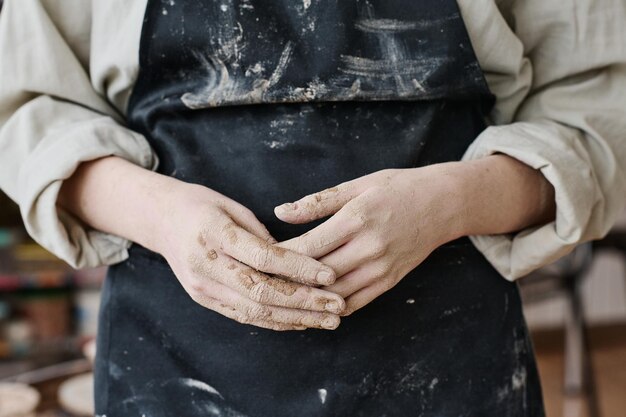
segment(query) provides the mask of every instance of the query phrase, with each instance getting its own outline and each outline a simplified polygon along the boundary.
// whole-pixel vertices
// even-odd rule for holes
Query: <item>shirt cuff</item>
[[[469,236],[472,242],[502,276],[508,280],[512,281],[556,260],[570,252],[585,239],[602,233],[592,220],[594,206],[603,203],[597,180],[593,175],[592,166],[587,150],[583,147],[584,139],[580,131],[550,121],[522,122],[506,125],[489,127],[469,146],[462,160],[478,159],[496,153],[506,154],[540,171],[555,188],[556,220],[540,226],[527,228],[514,234]]]
[[[75,268],[94,267],[118,263],[127,258],[131,242],[121,237],[101,232],[87,226],[77,218],[56,205],[58,195],[63,181],[72,175],[80,163],[108,156],[117,156],[150,170],[157,170],[158,159],[145,138],[141,135],[122,126],[106,115],[98,118],[74,123],[59,131],[49,134],[40,142],[19,170],[19,194],[20,207],[24,223],[31,237],[41,245]]]

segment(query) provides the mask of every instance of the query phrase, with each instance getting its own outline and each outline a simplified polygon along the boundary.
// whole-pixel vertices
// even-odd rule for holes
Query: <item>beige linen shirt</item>
[[[497,102],[491,116],[491,126],[478,136],[463,158],[469,160],[498,152],[507,154],[541,171],[556,189],[557,220],[510,235],[470,236],[474,244],[506,279],[513,280],[569,252],[576,244],[605,236],[622,209],[626,193],[626,6],[625,0],[457,0],[479,62]],[[91,229],[55,205],[62,181],[70,176],[81,162],[115,154],[154,171],[159,163],[146,138],[124,126],[127,102],[138,73],[139,40],[146,0],[6,0],[0,18],[0,188],[19,204],[27,230],[36,241],[76,268],[117,263],[127,258],[130,241]],[[164,2],[164,8],[176,6],[175,2]]]

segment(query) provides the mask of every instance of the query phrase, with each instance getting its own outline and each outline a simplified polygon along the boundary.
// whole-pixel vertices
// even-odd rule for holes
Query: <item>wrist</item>
[[[461,222],[461,235],[479,235],[513,233],[532,226],[549,222],[555,218],[554,189],[541,172],[515,159],[503,154],[497,154],[475,160],[457,162],[455,168],[457,173],[460,208],[458,206]]]
[[[71,177],[64,181],[57,202],[59,206],[80,219],[89,226],[105,233],[116,235],[137,243],[151,250],[158,251],[168,212],[172,204],[172,194],[184,183],[169,177],[158,174],[117,157],[107,157],[96,160],[82,163]]]
[[[180,208],[185,206],[185,202],[192,193],[189,189],[194,186],[177,179],[153,172],[143,172],[142,177],[138,179],[128,212],[123,214],[127,219],[134,221],[135,225],[131,229],[132,235],[130,239],[152,251],[164,255],[168,245],[176,234],[177,227],[176,223],[177,219],[188,214]]]
[[[409,179],[409,194],[411,198],[411,206],[417,208],[416,219],[422,224],[421,230],[431,230],[430,238],[434,243],[434,248],[463,236],[466,229],[466,205],[462,170],[459,162],[447,162],[418,168],[406,169]]]

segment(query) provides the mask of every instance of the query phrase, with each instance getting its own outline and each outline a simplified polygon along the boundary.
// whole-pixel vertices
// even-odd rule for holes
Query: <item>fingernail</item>
[[[341,311],[340,306],[338,302],[334,300],[329,300],[331,301],[326,302],[325,306],[325,310],[330,312],[338,314]]]
[[[283,212],[297,209],[297,207],[298,207],[296,203],[284,203],[284,204],[277,206],[276,209]]]
[[[326,285],[331,284],[334,282],[333,278],[333,274],[327,271],[321,271],[317,274],[316,279],[319,284],[321,284]]]
[[[333,330],[331,329],[335,329],[338,325],[338,319],[333,317],[328,317],[324,319],[323,320],[321,324],[323,328]]]

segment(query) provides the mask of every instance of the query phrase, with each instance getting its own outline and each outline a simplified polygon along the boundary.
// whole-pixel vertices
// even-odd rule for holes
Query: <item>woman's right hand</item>
[[[205,187],[181,182],[167,210],[159,251],[166,259],[183,287],[193,300],[203,306],[239,322],[276,330],[294,330],[312,328],[336,329],[340,321],[339,315],[345,306],[344,300],[336,294],[313,286],[334,283],[335,275],[334,270],[312,258],[275,246],[276,242],[250,210],[223,195]]]
[[[190,184],[144,169],[118,157],[108,157],[83,163],[70,179],[65,181],[58,199],[58,204],[96,229],[126,238],[164,256],[183,287],[193,300],[205,307],[239,322],[276,330],[299,330],[311,328],[335,329],[340,323],[339,315],[345,307],[345,302],[339,295],[314,287],[318,285],[329,285],[335,281],[335,271],[312,258],[273,245],[274,241],[266,229],[248,209],[221,194],[202,186]]]

